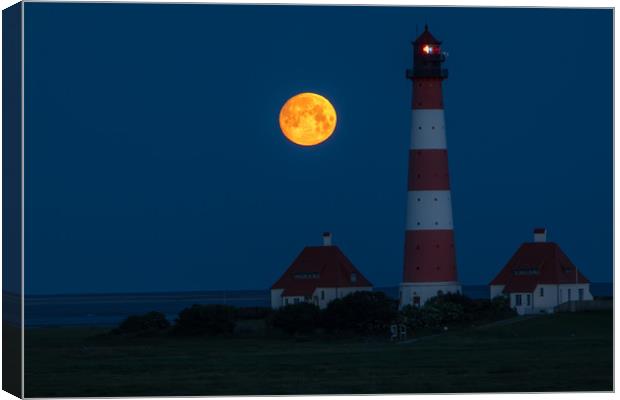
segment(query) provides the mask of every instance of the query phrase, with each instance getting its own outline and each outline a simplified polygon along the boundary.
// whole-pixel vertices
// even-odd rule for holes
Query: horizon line
[[[77,292],[55,293],[42,293],[28,294],[24,292],[23,293],[25,297],[38,297],[83,296],[98,296],[121,295],[151,295],[174,294],[194,294],[212,292],[247,292],[251,291],[258,292],[264,291],[267,292],[271,290],[270,288],[265,288],[261,289],[214,289],[192,290],[178,290],[131,291],[107,292]],[[489,286],[489,284],[481,283],[461,283],[461,286]],[[7,295],[10,296],[20,297],[20,293],[14,293],[7,290],[3,290],[3,296]],[[376,286],[372,289],[380,289],[399,288],[398,284],[393,286]],[[590,282],[590,284],[609,284],[613,286],[613,282],[598,281],[596,282]]]

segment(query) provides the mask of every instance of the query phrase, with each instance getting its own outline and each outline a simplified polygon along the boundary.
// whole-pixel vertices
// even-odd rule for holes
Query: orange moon
[[[314,93],[301,93],[290,98],[283,106],[280,112],[279,121],[282,132],[292,142],[302,146],[313,146],[321,143],[328,139],[335,130],[337,117],[335,109],[329,101],[324,97]]]

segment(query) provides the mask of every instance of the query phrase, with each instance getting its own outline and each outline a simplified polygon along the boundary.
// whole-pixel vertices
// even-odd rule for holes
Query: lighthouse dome
[[[425,25],[425,29],[423,33],[413,42],[419,44],[438,45],[442,43],[436,39],[430,32],[428,29],[428,25]]]

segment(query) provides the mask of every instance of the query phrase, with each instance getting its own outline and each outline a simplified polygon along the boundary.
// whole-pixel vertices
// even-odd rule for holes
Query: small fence
[[[555,307],[554,310],[556,312],[572,312],[581,311],[604,310],[613,309],[613,300],[590,300],[588,301],[569,301],[561,304]]]

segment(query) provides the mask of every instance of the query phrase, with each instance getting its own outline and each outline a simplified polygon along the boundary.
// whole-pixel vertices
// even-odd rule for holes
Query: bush
[[[279,329],[291,335],[298,334],[308,334],[313,333],[318,326],[320,315],[320,310],[316,305],[308,303],[300,303],[285,306],[275,311],[270,320],[270,324],[274,327]]]
[[[462,305],[456,303],[444,302],[438,302],[436,303],[428,303],[424,306],[420,308],[409,305],[404,307],[400,313],[402,322],[412,329],[421,328],[440,328],[447,325],[451,325],[463,322],[466,319],[464,310]]]
[[[494,298],[490,302],[490,307],[489,316],[493,319],[500,319],[517,316],[517,313],[514,308],[511,308],[509,298],[504,296],[499,296]]]
[[[133,315],[128,317],[123,321],[111,333],[119,335],[129,335],[146,336],[160,333],[168,329],[171,325],[163,313],[154,311],[141,315]]]
[[[177,334],[188,335],[218,335],[231,334],[234,330],[236,323],[236,311],[234,307],[222,305],[194,305],[182,310],[176,320],[173,332]]]
[[[401,317],[404,323],[411,328],[439,328],[449,325],[458,325],[466,323],[494,321],[516,315],[515,311],[509,307],[509,303],[505,297],[498,297],[492,300],[480,299],[473,300],[461,294],[447,293],[428,300],[423,307],[418,307],[406,306],[401,311]]]
[[[517,315],[516,311],[510,307],[509,299],[503,296],[499,296],[490,300],[486,299],[482,299],[472,300],[472,308],[468,311],[472,316],[474,321],[493,321],[512,317]]]
[[[272,314],[272,309],[268,307],[238,307],[237,310],[237,320],[246,320],[267,319]]]
[[[445,302],[437,302],[429,304],[424,308],[427,312],[427,321],[429,325],[435,327],[462,323],[467,318],[462,304],[447,301]]]
[[[418,328],[425,327],[424,314],[421,307],[415,307],[411,305],[406,305],[401,309],[399,314],[400,322],[406,325],[410,329],[414,329]]]
[[[365,291],[359,291],[350,294],[342,298],[334,300],[328,304],[327,308],[323,311],[321,324],[328,332],[345,333],[352,333],[366,335],[385,334],[388,330],[390,324],[398,318],[398,302],[387,297],[383,292]]]

